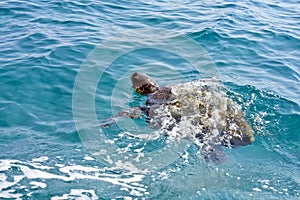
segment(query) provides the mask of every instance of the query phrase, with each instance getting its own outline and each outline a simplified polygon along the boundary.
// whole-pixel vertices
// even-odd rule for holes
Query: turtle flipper
[[[211,162],[215,164],[220,164],[226,161],[227,161],[227,157],[223,150],[221,145],[218,145],[208,152],[202,152],[203,155],[206,162]]]
[[[110,127],[114,125],[115,125],[119,118],[124,117],[128,117],[133,119],[137,118],[141,118],[145,112],[145,108],[137,106],[124,110],[119,112],[116,116],[109,118],[103,119],[100,124],[101,127],[106,128]]]
[[[116,119],[112,117],[113,118],[107,118],[102,120],[100,124],[101,127],[103,128],[107,128],[112,126],[116,124]]]
[[[133,119],[137,118],[141,118],[145,112],[145,109],[143,107],[137,106],[133,106],[135,107],[132,107],[128,109],[121,111],[117,114],[115,118],[124,117],[128,117]]]

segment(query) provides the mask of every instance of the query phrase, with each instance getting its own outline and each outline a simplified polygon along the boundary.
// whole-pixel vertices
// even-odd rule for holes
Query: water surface
[[[121,1],[107,0],[96,2],[88,0],[62,1],[35,0],[23,1],[8,0],[0,3],[0,85],[0,198],[15,199],[74,199],[78,197],[93,199],[272,199],[299,199],[300,177],[299,137],[300,131],[300,89],[300,27],[300,4],[296,1],[209,1],[203,2],[190,0],[180,1],[147,0],[141,1]],[[255,131],[256,140],[252,145],[233,149],[224,149],[229,161],[220,165],[206,164],[193,146],[183,155],[165,167],[156,170],[142,169],[125,162],[123,154],[118,154],[120,161],[108,166],[102,162],[87,149],[76,128],[72,111],[73,90],[76,77],[91,52],[110,38],[117,38],[127,32],[138,28],[146,30],[155,28],[166,29],[178,38],[188,36],[203,48],[216,66],[219,78],[223,81],[227,91],[227,95],[240,104]],[[146,49],[126,54],[113,62],[105,72],[99,82],[95,95],[95,105],[97,120],[112,116],[112,107],[122,109],[124,103],[122,99],[111,98],[119,83],[126,92],[120,93],[130,100],[130,105],[144,104],[145,99],[134,96],[128,78],[131,72],[135,70],[147,71],[162,85],[193,80],[202,77],[188,63],[169,52],[155,52]],[[125,148],[131,144],[144,146],[146,139],[134,139],[114,128],[104,131],[109,141],[115,141],[120,147]],[[166,144],[166,139],[160,138],[145,146],[149,152],[162,149]],[[122,43],[117,50],[126,49],[126,44]],[[147,127],[143,121],[135,121],[142,127]],[[191,50],[191,55],[197,54]]]

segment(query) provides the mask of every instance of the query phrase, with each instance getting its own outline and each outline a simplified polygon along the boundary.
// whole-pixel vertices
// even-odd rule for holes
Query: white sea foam
[[[15,199],[20,200],[23,198],[20,198],[24,195],[17,193],[16,192],[16,191],[11,189],[10,190],[0,191],[0,198],[7,199]]]
[[[90,161],[95,160],[93,157],[86,155],[84,155],[86,156],[82,159]]]
[[[47,187],[47,184],[46,184],[42,182],[32,181],[31,180],[30,185],[32,185],[32,189],[41,188],[42,188],[42,189]]]
[[[70,199],[91,200],[97,200],[98,198],[94,190],[90,190],[76,189],[71,189],[70,193],[68,194],[64,194],[61,196],[57,196],[51,197],[51,200],[62,200],[66,199],[66,200]],[[90,195],[87,195],[88,194]]]
[[[0,198],[20,198],[23,196],[15,193],[14,187],[21,188],[20,183],[23,179],[29,180],[29,186],[22,186],[22,188],[27,190],[40,188],[44,190],[47,186],[46,181],[52,179],[61,180],[66,182],[83,179],[88,180],[92,180],[106,182],[127,190],[129,194],[140,196],[147,194],[147,188],[140,182],[143,180],[145,172],[141,171],[129,162],[118,161],[114,168],[100,168],[96,166],[92,167],[77,165],[73,165],[57,164],[53,167],[47,166],[36,166],[36,164],[31,162],[24,162],[16,160],[0,160],[0,172],[5,172],[0,174]],[[69,199],[69,198],[77,195],[79,199],[84,199],[88,197],[84,193],[89,193],[92,198],[97,199],[97,197],[93,191],[89,190],[71,190],[72,193],[54,197],[51,199]],[[20,171],[22,175],[8,176],[4,173],[13,168],[18,168],[19,169],[18,175]],[[116,170],[123,170],[124,173],[118,174],[106,172],[118,171]],[[43,182],[39,181],[43,179]]]
[[[48,160],[50,159],[46,156],[43,156],[38,158],[34,158],[33,157],[32,162],[43,162]]]

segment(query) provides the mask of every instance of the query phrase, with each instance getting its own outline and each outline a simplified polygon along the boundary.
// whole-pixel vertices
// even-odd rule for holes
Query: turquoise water
[[[298,199],[300,195],[300,152],[299,148],[300,126],[300,65],[300,3],[296,1],[209,1],[203,2],[190,0],[178,1],[151,0],[137,1],[106,1],[97,2],[88,0],[60,1],[37,0],[21,1],[8,0],[0,3],[0,83],[0,199],[74,199],[78,198],[103,199]],[[164,148],[170,144],[162,137],[154,139],[132,138],[130,134],[140,134],[151,131],[143,120],[122,120],[118,126],[103,130],[93,121],[89,121],[89,102],[98,120],[109,117],[126,106],[143,104],[146,99],[133,94],[129,80],[130,73],[136,70],[146,72],[162,85],[190,81],[214,74],[223,81],[227,91],[227,95],[240,104],[255,132],[256,141],[251,145],[233,149],[225,149],[227,161],[219,165],[204,162],[193,145],[182,152],[181,145],[175,144],[169,153],[165,154]],[[183,58],[193,59],[196,55],[201,58],[197,70]],[[125,157],[140,156],[141,161],[135,164]],[[76,122],[78,112],[88,114]],[[82,79],[78,79],[88,66],[96,66],[89,68]],[[106,67],[105,60],[116,55]],[[155,160],[142,164],[149,156]],[[207,58],[211,60],[209,65],[200,65],[207,62]],[[149,47],[162,47],[158,51]],[[133,50],[128,52],[121,52],[125,49]],[[127,150],[133,144],[132,152]]]

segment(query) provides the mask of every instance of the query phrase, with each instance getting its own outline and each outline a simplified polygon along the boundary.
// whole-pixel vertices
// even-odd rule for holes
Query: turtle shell
[[[208,148],[214,148],[213,146],[221,145],[235,147],[247,145],[254,141],[254,133],[239,105],[225,95],[226,93],[222,85],[219,81],[207,79],[209,80],[196,81],[180,84],[176,84],[161,88],[155,92],[149,95],[146,103],[148,120],[150,127],[160,130],[163,134],[183,138],[197,138],[200,146],[206,145],[211,146]]]

